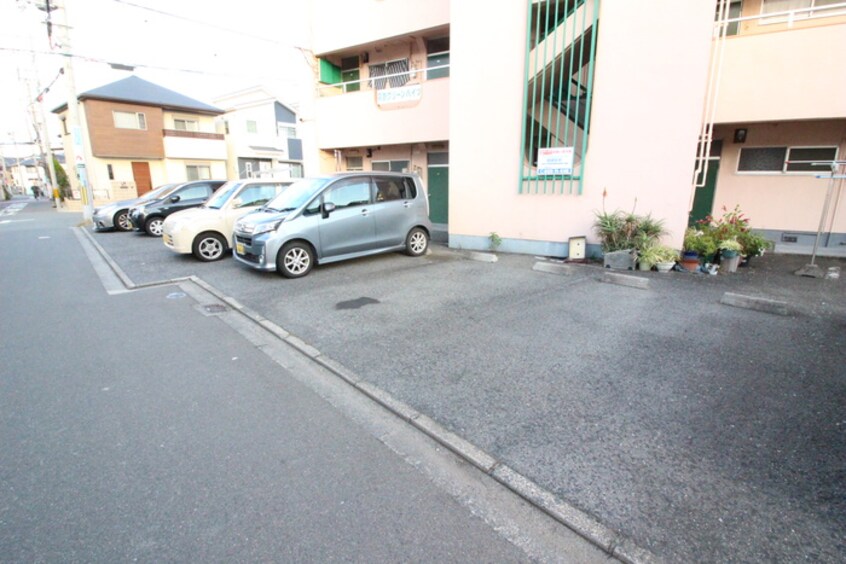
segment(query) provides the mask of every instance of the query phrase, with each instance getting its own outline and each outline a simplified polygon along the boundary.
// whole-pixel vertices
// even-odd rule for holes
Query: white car
[[[243,179],[227,182],[202,206],[177,212],[167,217],[163,225],[163,242],[172,251],[183,254],[192,254],[201,261],[214,261],[222,258],[229,249],[235,221],[244,215],[258,209],[284,190],[292,181]]]

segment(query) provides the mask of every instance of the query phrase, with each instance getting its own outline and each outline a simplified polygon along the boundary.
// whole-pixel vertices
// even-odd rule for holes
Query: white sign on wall
[[[379,106],[404,103],[409,102],[414,102],[420,100],[422,96],[421,86],[418,84],[395,88],[377,90],[377,103]]]
[[[555,147],[551,148],[538,148],[538,162],[537,175],[572,175],[574,162],[574,147]]]

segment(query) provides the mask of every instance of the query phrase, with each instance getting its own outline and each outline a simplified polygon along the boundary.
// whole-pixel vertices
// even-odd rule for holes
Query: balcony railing
[[[758,25],[782,24],[786,23],[788,28],[793,26],[795,22],[842,16],[846,16],[846,1],[841,3],[775,12],[765,13],[761,13],[757,15],[723,19],[715,23],[719,27],[724,25],[727,26],[731,24],[750,21],[757,21]]]
[[[370,77],[362,79],[322,85],[318,87],[318,93],[320,97],[331,96],[365,90],[388,90],[393,87],[388,86],[381,88],[370,87],[369,83],[379,81],[389,82],[389,79],[399,77],[407,77],[407,80],[416,79],[418,74],[423,76],[419,82],[441,78],[446,78],[442,75],[428,79],[427,73],[440,70],[449,70],[450,64],[445,64],[406,71]],[[350,89],[349,86],[358,86],[358,88]]]

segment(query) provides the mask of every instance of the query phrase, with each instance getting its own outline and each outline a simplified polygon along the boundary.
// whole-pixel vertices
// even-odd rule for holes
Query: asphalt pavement
[[[766,255],[732,275],[625,273],[647,283],[645,289],[601,281],[605,272],[595,265],[571,266],[563,276],[536,271],[537,257],[499,255],[497,263],[470,261],[467,254],[441,247],[421,259],[394,254],[320,267],[299,281],[246,269],[229,260],[207,265],[169,252],[159,240],[133,233],[96,233],[92,237],[135,285],[194,275],[343,366],[351,374],[442,425],[580,515],[592,518],[659,560],[711,562],[810,561],[839,562],[846,551],[846,437],[846,387],[844,365],[846,294],[842,279],[809,279],[792,275],[808,257]],[[734,307],[722,303],[727,292],[785,304],[784,315]],[[845,266],[841,259],[818,259],[823,269]]]
[[[107,274],[77,228],[77,214],[58,214],[43,202],[18,200],[0,206],[0,507],[0,553],[4,562],[231,561],[407,561],[434,562],[609,561],[606,555],[360,394],[190,281],[129,292]]]

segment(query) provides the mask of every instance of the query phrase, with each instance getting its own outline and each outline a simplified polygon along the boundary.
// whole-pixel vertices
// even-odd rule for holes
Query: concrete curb
[[[549,262],[539,261],[534,263],[532,270],[534,271],[552,274],[567,276],[574,274],[575,271],[573,267],[569,265]]]
[[[466,256],[471,260],[481,262],[494,263],[498,261],[498,257],[494,254],[490,253],[479,252],[473,251],[467,251]]]
[[[786,302],[766,298],[747,296],[729,292],[725,292],[720,301],[722,304],[740,308],[749,309],[779,315],[787,316],[793,312],[791,306]]]
[[[614,284],[641,289],[649,289],[650,283],[649,279],[636,276],[607,272],[605,272],[600,279],[601,282]]]
[[[371,384],[333,359],[325,356],[317,349],[223,293],[197,276],[192,276],[140,286],[133,283],[129,278],[87,232],[87,238],[128,289],[184,283],[193,284],[231,307],[233,313],[238,313],[320,365],[387,410],[425,434],[554,519],[617,559],[632,564],[661,562],[656,556],[600,522],[589,514],[565,502],[489,454],[378,387]],[[470,253],[485,262],[496,262],[497,256],[485,253]],[[647,279],[608,273],[608,277],[632,279],[645,288],[639,281],[649,283]],[[559,269],[553,269],[553,273],[560,273]]]

